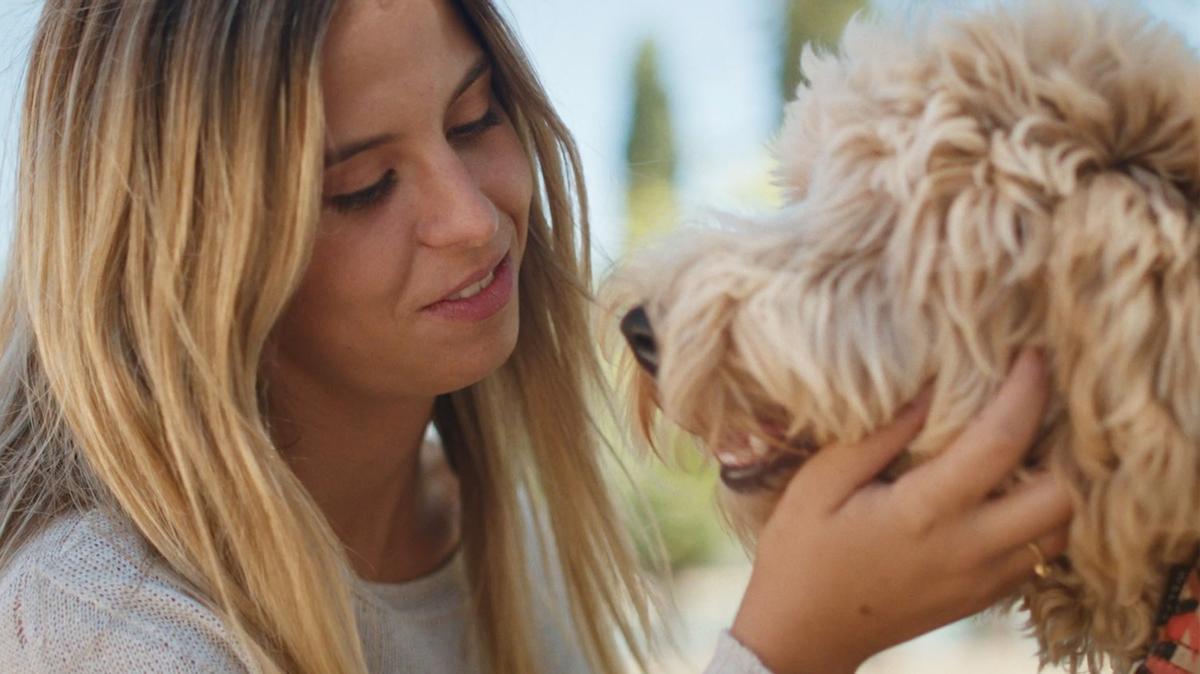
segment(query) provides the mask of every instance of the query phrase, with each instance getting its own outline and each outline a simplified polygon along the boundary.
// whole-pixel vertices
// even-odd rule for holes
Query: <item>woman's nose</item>
[[[421,211],[418,226],[418,235],[424,245],[435,248],[452,247],[485,247],[493,242],[499,229],[501,216],[497,208],[464,164],[454,155],[428,166],[420,188]]]

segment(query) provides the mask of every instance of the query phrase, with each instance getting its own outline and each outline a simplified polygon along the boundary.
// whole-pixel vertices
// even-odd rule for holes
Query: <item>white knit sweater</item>
[[[61,517],[22,546],[10,564],[0,572],[0,672],[7,674],[93,673],[98,674],[229,674],[255,671],[246,656],[202,596],[155,555],[131,524],[94,510]],[[355,608],[368,669],[375,674],[462,674],[481,671],[475,662],[476,651],[467,631],[468,596],[461,555],[428,576],[398,585],[359,581],[354,590]],[[552,579],[535,601],[545,671],[559,673],[588,672],[583,656],[564,628],[561,584]],[[755,657],[725,633],[705,674],[770,674]],[[530,569],[533,578],[548,578],[538,567]]]

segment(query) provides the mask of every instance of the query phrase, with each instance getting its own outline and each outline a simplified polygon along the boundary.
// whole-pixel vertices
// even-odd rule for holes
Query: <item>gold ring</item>
[[[1030,542],[1026,545],[1034,554],[1036,561],[1032,571],[1040,578],[1045,579],[1049,577],[1052,570],[1046,559],[1044,554],[1036,542]]]

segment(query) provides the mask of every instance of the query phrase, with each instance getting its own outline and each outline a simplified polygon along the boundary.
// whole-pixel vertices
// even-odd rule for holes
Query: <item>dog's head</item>
[[[833,270],[823,268],[819,246],[802,243],[806,234],[819,235],[818,227],[806,232],[801,213],[789,212],[775,224],[754,223],[752,231],[735,228],[691,232],[669,247],[643,255],[624,269],[609,287],[611,296],[621,296],[621,329],[638,364],[632,380],[634,406],[645,429],[659,411],[714,449],[726,487],[743,494],[776,490],[812,451],[830,441],[864,435],[878,419],[887,418],[918,391],[924,372],[900,370],[924,361],[919,355],[898,350],[919,336],[891,334],[907,325],[892,314],[901,306],[882,287],[871,290],[861,286],[875,282],[864,265],[840,264]],[[859,366],[856,355],[870,352],[878,361],[874,373]],[[845,393],[873,388],[871,396],[854,397]],[[822,285],[827,294],[812,292]]]
[[[632,399],[645,427],[658,412],[706,441],[732,490],[774,495],[808,454],[832,442],[855,441],[888,421],[928,383],[934,389],[928,421],[906,457],[916,461],[945,447],[992,397],[1021,346],[1042,346],[1050,358],[1054,389],[1035,458],[1044,456],[1068,477],[1086,513],[1072,526],[1071,570],[1056,581],[1057,596],[1034,606],[1076,613],[1042,621],[1070,634],[1040,634],[1051,657],[1102,650],[1126,659],[1150,629],[1159,573],[1147,556],[1174,557],[1200,539],[1200,513],[1190,511],[1193,496],[1164,499],[1160,480],[1179,482],[1178,472],[1146,467],[1147,419],[1156,419],[1155,446],[1191,457],[1167,463],[1197,465],[1200,350],[1193,345],[1200,318],[1200,64],[1181,38],[1132,9],[1081,1],[1029,2],[1020,6],[944,14],[902,27],[860,22],[848,28],[838,54],[804,56],[807,78],[775,144],[786,205],[762,217],[718,216],[720,227],[684,232],[629,262],[611,281],[608,297],[640,365]],[[740,523],[753,530],[769,511],[757,506]],[[1080,626],[1105,611],[1111,606],[1100,627]],[[1185,482],[1200,491],[1194,467]]]
[[[608,297],[642,371],[634,380],[636,406],[644,424],[658,410],[723,453],[730,486],[753,487],[827,442],[855,440],[886,421],[929,380],[937,381],[933,418],[961,417],[992,392],[1021,345],[1043,345],[1050,299],[1045,288],[1058,225],[1089,209],[1136,220],[1187,217],[1200,186],[1197,115],[1200,98],[1196,60],[1178,36],[1152,25],[1139,13],[1076,2],[1035,3],[1013,10],[935,17],[909,30],[867,22],[850,25],[837,55],[804,54],[806,84],[786,110],[786,122],[775,145],[786,203],[776,214],[746,218],[718,215],[719,227],[685,231],[627,263],[609,283]],[[936,424],[914,443],[913,454],[926,454],[956,431]],[[1097,226],[1091,244],[1103,242],[1104,232]]]

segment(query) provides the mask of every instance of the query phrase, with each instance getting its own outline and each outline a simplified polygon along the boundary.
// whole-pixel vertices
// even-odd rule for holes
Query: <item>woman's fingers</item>
[[[1068,529],[1064,526],[1046,533],[1033,540],[1009,549],[992,563],[992,567],[995,571],[991,576],[996,583],[991,597],[987,597],[990,603],[1013,592],[1019,585],[1034,578],[1037,574],[1036,569],[1039,563],[1045,562],[1052,577],[1055,572],[1052,561],[1060,556],[1066,549],[1068,541]],[[1037,552],[1029,545],[1031,541],[1037,546]]]
[[[1022,353],[996,398],[946,450],[890,485],[868,484],[920,433],[929,405],[925,395],[892,422],[859,443],[826,446],[801,467],[759,536],[755,569],[732,631],[776,671],[852,671],[872,653],[986,607],[1034,576],[1035,567],[1060,555],[1066,546],[1070,499],[1050,478],[1036,478],[995,499],[986,495],[1006,479],[1035,438],[1047,397],[1041,358],[1035,353]]]
[[[1069,522],[1072,514],[1072,506],[1069,494],[1057,481],[1053,475],[1046,473],[1024,484],[1015,487],[1013,491],[982,504],[969,523],[970,528],[994,543],[996,550],[1004,550],[1023,545],[1048,532],[1057,530]]]
[[[826,509],[836,509],[858,489],[881,473],[921,430],[928,412],[931,390],[925,389],[889,424],[859,442],[831,445],[818,452],[797,475],[787,490],[803,493],[806,499],[817,499]],[[789,500],[786,492],[783,499]]]
[[[1029,448],[1036,436],[1048,395],[1044,363],[1040,353],[1033,349],[1025,349],[1019,356],[997,395],[942,454],[911,472],[907,478],[921,483],[921,490],[930,489],[952,502],[942,504],[948,511],[978,502],[997,487],[1004,478],[1009,475]]]

